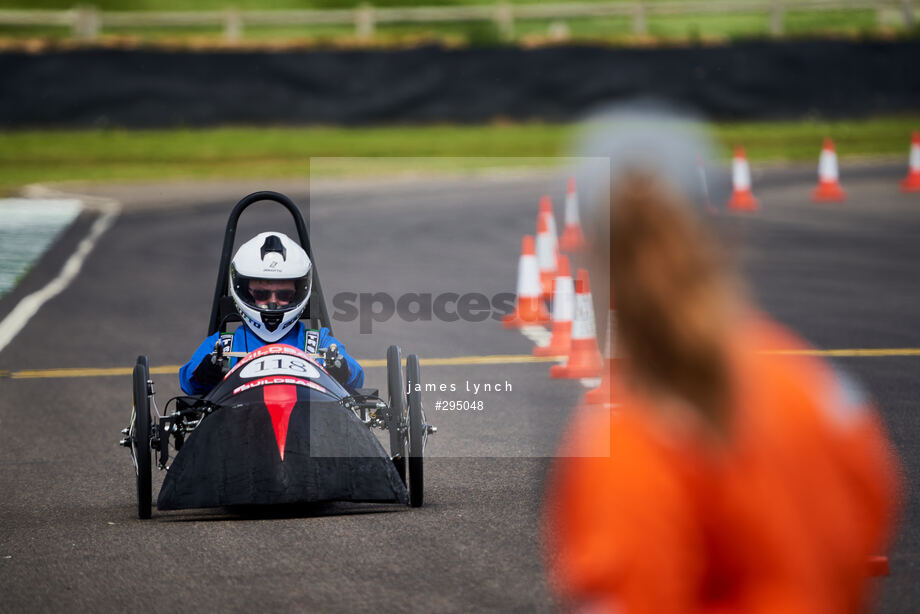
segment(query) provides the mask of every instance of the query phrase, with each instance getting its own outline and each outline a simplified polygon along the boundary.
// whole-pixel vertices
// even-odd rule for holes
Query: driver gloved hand
[[[339,353],[337,344],[332,344],[323,352],[324,358],[324,368],[329,374],[347,389],[350,376],[349,368],[345,358]]]
[[[227,360],[223,357],[219,358],[216,352],[212,352],[201,362],[192,374],[192,378],[201,385],[208,386],[214,386],[222,380],[224,373],[224,366]]]
[[[347,388],[347,385],[350,378],[350,373],[348,365],[343,356],[339,356],[334,360],[326,360],[324,365],[327,372],[343,386]]]

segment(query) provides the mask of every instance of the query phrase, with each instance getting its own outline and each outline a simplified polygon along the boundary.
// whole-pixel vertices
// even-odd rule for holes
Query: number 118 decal
[[[282,355],[272,355],[257,359],[244,366],[240,373],[240,377],[247,379],[272,375],[283,375],[313,379],[318,379],[320,374],[316,367],[307,361],[297,357]]]

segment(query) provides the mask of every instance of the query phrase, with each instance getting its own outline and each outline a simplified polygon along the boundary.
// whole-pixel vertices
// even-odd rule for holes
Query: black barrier
[[[184,52],[93,49],[34,54],[17,52],[0,54],[3,93],[0,97],[0,125],[7,127],[48,126],[200,126],[224,124],[352,124],[394,122],[478,122],[501,118],[520,120],[569,120],[604,102],[636,96],[653,96],[689,105],[714,118],[778,118],[859,116],[920,109],[920,41],[892,42],[798,41],[784,42],[747,42],[727,46],[641,49],[582,46],[450,50],[434,47],[392,51]]]

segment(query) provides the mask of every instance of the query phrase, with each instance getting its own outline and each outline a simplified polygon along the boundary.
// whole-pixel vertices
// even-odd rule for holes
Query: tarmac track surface
[[[425,395],[428,417],[441,431],[428,441],[425,507],[413,510],[383,505],[320,505],[266,512],[215,510],[157,513],[148,521],[137,521],[133,470],[127,452],[115,444],[131,410],[129,376],[0,379],[0,611],[252,610],[353,611],[549,611],[555,607],[544,581],[538,527],[543,477],[569,412],[585,388],[578,381],[550,381],[545,363],[425,367],[425,358],[530,353],[532,342],[494,322],[407,322],[394,317],[361,335],[358,321],[335,321],[335,331],[355,357],[380,360],[391,342],[421,356],[423,381],[457,385],[458,392]],[[877,166],[842,173],[851,199],[843,205],[817,206],[807,202],[814,171],[778,170],[753,178],[764,209],[756,215],[717,216],[719,225],[738,245],[752,288],[764,308],[821,348],[920,348],[920,198],[897,193],[901,168]],[[138,354],[149,354],[153,366],[182,364],[205,335],[225,219],[233,203],[248,191],[274,187],[306,203],[306,183],[234,184],[96,189],[125,203],[124,211],[90,255],[76,281],[42,309],[0,355],[0,371],[70,367],[130,367]],[[560,223],[563,180],[547,175],[472,180],[369,183],[314,190],[309,213],[318,268],[328,300],[338,292],[494,293],[513,291],[520,236],[532,232],[538,196],[552,193]],[[911,482],[920,474],[919,356],[839,358],[875,395]],[[907,490],[901,530],[891,557],[892,575],[879,583],[881,612],[910,612],[920,600],[920,517],[915,490]],[[63,235],[14,292],[0,300],[0,316],[55,275],[94,218],[87,212]],[[267,208],[245,218],[238,238],[286,222],[284,215]],[[484,411],[434,412],[435,400],[484,400]],[[155,375],[159,405],[179,390],[174,375]],[[513,390],[475,395],[464,390],[467,383],[509,382]],[[368,368],[368,384],[385,387],[385,369]]]

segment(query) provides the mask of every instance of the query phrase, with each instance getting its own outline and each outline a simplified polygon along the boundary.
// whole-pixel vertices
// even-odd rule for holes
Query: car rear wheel
[[[388,402],[387,427],[390,441],[390,452],[395,467],[404,484],[406,484],[406,445],[405,430],[402,428],[406,421],[406,391],[404,386],[401,351],[398,346],[392,345],[387,350]]]
[[[139,519],[147,519],[151,517],[152,498],[151,469],[151,431],[152,427],[147,382],[149,378],[149,364],[146,356],[139,356],[133,372],[133,397],[134,401],[132,421],[133,433],[131,440],[131,445],[136,471],[138,514]]]
[[[406,369],[408,382],[408,445],[409,449],[408,460],[409,494],[411,507],[422,507],[424,496],[423,456],[425,440],[427,436],[427,429],[422,408],[420,378],[420,369],[417,355],[412,354],[407,357]]]

